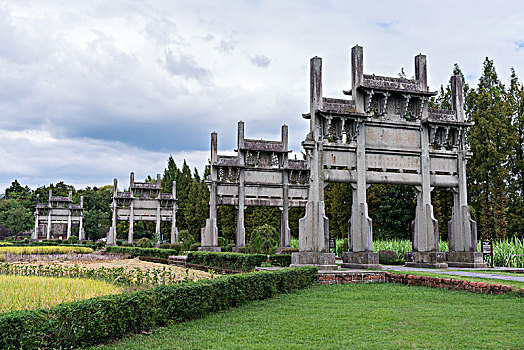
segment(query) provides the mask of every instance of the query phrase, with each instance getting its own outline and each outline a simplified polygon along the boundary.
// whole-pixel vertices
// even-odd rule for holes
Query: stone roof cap
[[[133,188],[142,189],[159,189],[162,187],[157,182],[153,182],[149,183],[145,182],[134,182],[131,187]]]
[[[257,151],[272,152],[289,152],[285,147],[284,143],[280,141],[256,140],[248,139],[244,139],[244,146],[240,149],[247,150]]]
[[[438,92],[432,92],[420,90],[417,85],[416,80],[403,78],[398,78],[364,74],[364,79],[362,83],[359,87],[363,88],[386,91],[402,93],[419,94],[430,96],[436,95]]]
[[[62,197],[56,196],[52,196],[50,199],[50,201],[63,202],[72,202],[72,199],[68,197]]]

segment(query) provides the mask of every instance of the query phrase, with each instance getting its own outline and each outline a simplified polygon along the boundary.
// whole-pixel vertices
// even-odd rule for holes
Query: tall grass
[[[511,256],[514,255],[512,259],[512,267],[517,267],[521,268],[524,267],[524,239],[520,239],[515,237],[511,239],[506,239],[502,241],[494,241],[493,244],[494,261],[494,265],[497,266],[510,267],[510,262]],[[491,260],[491,257],[487,257],[487,260]],[[479,250],[480,248],[480,242],[479,244]]]
[[[510,267],[510,258],[512,261],[512,267],[524,268],[524,239],[513,237],[515,238],[498,241],[493,241],[494,265],[500,267]],[[412,243],[410,240],[402,239],[392,239],[390,240],[374,240],[373,245],[373,251],[377,252],[381,250],[388,250],[396,252],[398,259],[404,260],[406,252],[412,251]],[[336,239],[336,252],[338,256],[341,256],[343,251],[347,251],[347,239]],[[448,241],[439,241],[439,251],[444,252],[448,251]],[[298,248],[298,239],[291,238],[291,246],[294,248]],[[486,261],[491,264],[491,257],[486,255]],[[480,240],[478,243],[478,251],[481,251]]]
[[[103,281],[97,280],[66,278],[43,277],[29,276],[8,276],[0,275],[0,313],[16,310],[45,308],[65,302],[69,302],[84,299],[102,295],[122,293],[122,288]]]
[[[85,247],[67,246],[30,246],[20,247],[0,246],[0,254],[26,255],[33,254],[61,254],[74,253],[87,254],[93,252],[92,248]]]

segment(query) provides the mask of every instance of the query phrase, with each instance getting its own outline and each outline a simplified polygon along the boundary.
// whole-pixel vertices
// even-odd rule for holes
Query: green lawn
[[[289,349],[421,348],[434,348],[438,349],[461,348],[468,349],[477,348],[506,349],[524,347],[524,298],[507,295],[483,295],[421,287],[411,287],[394,284],[347,284],[326,286],[316,285],[308,289],[262,301],[251,303],[238,308],[209,315],[201,319],[155,330],[149,335],[136,335],[99,349]]]
[[[467,281],[482,282],[492,284],[496,284],[512,286],[516,288],[520,289],[524,288],[524,282],[508,280],[496,279],[478,277],[474,277],[457,275],[438,273],[426,272],[408,271],[404,271],[384,270],[392,273],[413,275],[443,278],[455,279]]]

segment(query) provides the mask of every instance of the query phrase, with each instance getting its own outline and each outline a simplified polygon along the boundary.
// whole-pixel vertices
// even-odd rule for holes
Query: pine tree
[[[509,190],[508,227],[508,234],[513,236],[524,237],[524,142],[524,86],[519,80],[514,69],[511,69],[510,84],[507,95],[507,102],[509,106],[511,115],[513,130],[515,136],[514,149],[511,154],[510,163],[510,181],[508,186]]]
[[[508,162],[514,149],[513,145],[515,141],[511,123],[511,114],[505,99],[505,87],[498,78],[492,59],[486,58],[483,67],[483,72],[476,90],[473,95],[471,110],[471,117],[475,124],[469,131],[469,139],[474,156],[468,164],[468,173],[472,189],[479,197],[471,199],[472,205],[476,207],[476,212],[482,214],[477,218],[483,238],[494,237],[501,240],[506,236],[507,228],[507,219],[508,199],[507,184],[509,180]]]

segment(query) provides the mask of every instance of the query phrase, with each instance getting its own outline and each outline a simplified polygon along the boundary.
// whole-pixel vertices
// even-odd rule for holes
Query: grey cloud
[[[262,68],[267,68],[271,63],[271,59],[268,57],[264,55],[258,55],[258,54],[250,58],[250,61],[255,65]]]
[[[221,52],[227,54],[231,53],[235,48],[235,44],[236,44],[235,40],[229,39],[227,40],[222,40],[217,44],[216,49]]]
[[[197,80],[204,80],[208,79],[211,75],[209,71],[199,65],[195,60],[193,56],[184,54],[174,55],[170,50],[166,50],[164,57],[164,65],[166,69],[169,73],[173,75],[182,76],[186,78],[193,78]]]

